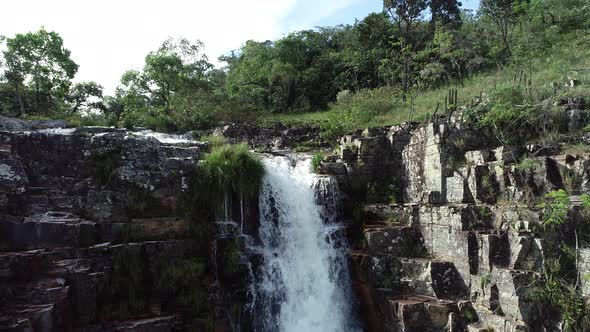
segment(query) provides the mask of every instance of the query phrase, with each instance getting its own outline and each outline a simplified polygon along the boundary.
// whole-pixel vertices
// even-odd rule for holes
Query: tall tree
[[[429,3],[429,0],[383,0],[384,8],[389,14],[392,19],[396,24],[401,33],[400,46],[400,55],[402,59],[402,75],[403,99],[405,100],[410,84],[410,74],[412,57],[415,54],[416,46],[421,43],[411,41],[411,34],[414,30],[415,26],[422,16]]]
[[[461,12],[460,8],[462,4],[456,0],[431,0],[429,5],[431,14],[431,24],[434,28],[437,22],[453,29],[456,29],[460,27],[462,23]]]
[[[480,5],[480,12],[491,20],[495,24],[498,29],[507,54],[510,56],[512,55],[510,41],[513,28],[517,24],[519,16],[523,13],[524,3],[529,2],[526,0],[481,0]]]
[[[48,102],[65,97],[71,85],[71,81],[78,69],[78,65],[70,58],[70,51],[63,46],[63,39],[55,32],[47,32],[44,28],[38,31],[25,34],[18,34],[12,38],[7,38],[4,54],[6,66],[5,76],[13,88],[19,102],[21,114],[25,115],[25,108],[23,100],[24,89],[32,89],[34,93],[34,105],[37,112],[41,111],[41,105],[42,101]]]
[[[209,84],[207,78],[208,71],[213,67],[202,52],[203,44],[199,41],[192,43],[185,38],[175,39],[170,38],[164,42],[158,50],[150,53],[146,56],[143,71],[130,70],[123,74],[118,90],[118,94],[128,100],[133,101],[132,105],[139,105],[145,103],[158,107],[163,107],[166,114],[171,112],[174,95],[184,90],[209,89]]]
[[[102,101],[103,93],[103,87],[95,82],[90,81],[86,82],[81,82],[74,84],[66,98],[71,103],[70,113],[76,113],[82,110],[88,111],[89,110],[104,110],[105,106]]]

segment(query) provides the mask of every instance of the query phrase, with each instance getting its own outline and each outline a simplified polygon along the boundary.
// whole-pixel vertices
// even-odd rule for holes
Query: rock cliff
[[[580,195],[588,194],[590,153],[579,147],[585,143],[583,134],[576,134],[576,148],[566,144],[513,146],[502,146],[486,135],[454,119],[439,118],[421,125],[415,123],[389,128],[376,128],[343,137],[339,156],[324,159],[319,172],[334,175],[347,195],[349,214],[355,216],[354,247],[351,258],[355,289],[360,301],[360,308],[369,331],[563,331],[570,309],[583,307],[583,303],[559,304],[546,296],[535,296],[548,290],[556,269],[547,264],[561,264],[561,276],[578,289],[576,301],[587,301],[587,277],[590,272],[586,264],[588,227],[586,209],[580,201]],[[548,235],[541,205],[546,194],[566,190],[569,202],[566,222],[552,229],[553,235]],[[563,258],[565,248],[571,251],[571,261]],[[584,321],[585,313],[576,317]]]
[[[581,123],[569,125],[575,144],[505,146],[459,120],[439,117],[425,124],[409,123],[389,128],[373,128],[346,135],[340,141],[339,154],[325,157],[317,171],[333,178],[343,195],[341,216],[352,219],[348,234],[351,245],[350,266],[358,307],[367,331],[562,331],[573,319],[582,320],[590,293],[590,230],[587,196],[590,192],[590,150],[584,147],[588,138],[580,133]],[[250,276],[261,258],[241,254],[248,241],[256,240],[258,217],[256,202],[234,204],[233,215],[244,223],[218,222],[194,207],[192,172],[210,146],[190,137],[92,127],[61,129],[62,122],[31,123],[3,119],[0,134],[0,331],[249,331],[253,329],[248,308]],[[319,147],[317,130],[278,127],[269,129],[232,125],[216,130],[233,141],[249,141],[252,145],[278,149],[314,140]],[[562,190],[567,195],[566,221],[548,228],[547,196]],[[575,288],[576,297],[555,295],[566,286]]]

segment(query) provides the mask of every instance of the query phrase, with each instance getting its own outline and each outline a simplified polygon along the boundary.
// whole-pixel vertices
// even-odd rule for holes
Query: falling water
[[[311,165],[309,160],[297,162],[294,167],[287,157],[272,157],[264,160],[266,172],[260,197],[260,239],[262,244],[261,253],[263,261],[255,287],[256,330],[263,331],[307,332],[354,331],[360,330],[354,316],[351,303],[350,284],[347,263],[346,242],[343,230],[333,219],[325,216],[329,213],[333,215],[335,207],[329,208],[325,206],[336,204],[335,193],[317,193],[317,189],[327,190],[334,183],[317,177],[311,171]],[[323,196],[330,198],[322,201]]]

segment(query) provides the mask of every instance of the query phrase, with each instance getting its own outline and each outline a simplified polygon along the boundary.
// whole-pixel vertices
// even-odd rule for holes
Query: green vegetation
[[[590,195],[581,195],[582,207],[582,223],[574,224],[574,211],[569,194],[563,190],[556,190],[546,194],[543,202],[539,206],[542,210],[543,227],[538,235],[544,239],[543,249],[545,262],[543,274],[535,279],[531,286],[525,291],[526,298],[539,304],[540,314],[549,317],[562,317],[565,331],[578,331],[587,330],[590,326],[586,318],[586,310],[579,286],[580,277],[578,268],[578,243],[584,239],[585,227],[584,223],[588,223],[587,211],[590,207]]]
[[[530,158],[523,158],[519,163],[515,165],[515,169],[519,171],[523,171],[524,172],[533,170],[540,166],[540,164],[537,160]]]
[[[181,306],[185,308],[185,312],[188,317],[195,317],[200,313],[207,309],[207,296],[206,279],[207,265],[198,258],[188,258],[184,259],[176,259],[172,261],[166,260],[160,260],[157,266],[157,278],[155,281],[155,290],[170,302],[165,304],[168,306]]]
[[[462,11],[458,1],[424,0],[419,1],[383,0],[384,12],[371,14],[351,25],[342,25],[295,32],[275,41],[246,41],[240,49],[220,58],[226,67],[216,69],[202,53],[203,43],[180,38],[167,40],[156,50],[146,55],[143,69],[124,72],[114,96],[103,96],[101,87],[93,82],[70,83],[77,68],[58,33],[41,30],[4,39],[5,49],[0,66],[0,114],[16,116],[30,114],[53,117],[98,115],[88,122],[129,127],[142,126],[161,131],[189,131],[209,128],[221,121],[254,121],[264,124],[281,121],[291,124],[310,124],[322,126],[324,136],[331,137],[365,126],[387,126],[410,120],[421,120],[455,110],[460,105],[468,105],[467,117],[475,124],[490,131],[504,143],[516,142],[543,133],[559,132],[563,123],[556,105],[561,98],[590,97],[590,79],[586,69],[590,66],[590,1],[584,0],[481,1],[479,12]],[[449,98],[449,88],[457,89],[456,98]],[[72,125],[86,124],[80,119],[72,121]]]
[[[222,212],[231,213],[227,209],[232,207],[225,205],[235,198],[246,201],[257,196],[264,173],[264,168],[260,159],[257,155],[249,151],[249,146],[243,144],[213,146],[211,152],[204,157],[199,163],[191,176],[192,184],[185,196],[183,204],[185,214],[194,218],[196,222],[193,231],[197,237],[204,236],[209,229],[209,222]]]
[[[571,207],[570,204],[570,198],[568,194],[564,190],[560,189],[561,190],[553,191],[545,195],[545,201],[538,206],[543,210],[543,221],[544,225],[549,226],[557,226],[563,224],[567,219],[567,214]]]
[[[96,152],[91,155],[91,163],[90,161],[91,168],[91,172],[93,179],[102,185],[107,185],[111,184],[114,178],[114,174],[115,170],[119,167],[119,163],[121,156],[119,151],[109,151],[111,152],[98,153]]]
[[[241,143],[236,145],[224,145],[213,147],[210,154],[207,155],[198,166],[203,177],[211,185],[204,188],[219,194],[235,192],[246,198],[254,197],[258,192],[264,172],[264,169],[259,157],[249,151],[249,147],[245,144]]]
[[[227,144],[227,140],[224,136],[210,135],[205,135],[207,136],[202,136],[198,139],[201,141],[209,143],[211,148],[218,148],[226,144]]]
[[[311,165],[313,172],[317,172],[318,169],[325,157],[325,154],[321,152],[317,152],[312,158],[311,161]]]
[[[103,309],[105,315],[112,315],[114,311],[120,313],[124,316],[127,314],[136,314],[142,311],[147,305],[144,300],[148,291],[146,287],[146,268],[140,246],[125,246],[113,254],[112,270],[110,274],[109,284],[104,299],[99,299],[99,308]],[[106,304],[111,304],[112,299],[117,299],[118,306],[117,310],[110,310]],[[120,319],[126,317],[116,317]]]

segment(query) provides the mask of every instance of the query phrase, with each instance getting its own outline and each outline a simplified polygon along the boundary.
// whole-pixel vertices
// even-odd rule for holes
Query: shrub
[[[312,157],[311,161],[311,165],[313,172],[317,172],[318,169],[325,156],[324,153],[320,152],[318,152]]]
[[[528,171],[533,170],[540,166],[539,162],[534,159],[530,158],[524,158],[521,162],[516,165],[515,164],[515,169],[519,171]]]
[[[172,132],[176,131],[178,127],[176,125],[172,119],[168,116],[163,114],[155,114],[153,115],[147,115],[143,117],[139,123],[139,125],[158,132]]]
[[[227,144],[227,140],[224,136],[210,135],[200,136],[199,140],[204,142],[208,142],[211,148],[215,148],[220,147],[226,144]]]
[[[204,159],[199,165],[200,172],[204,179],[211,187],[205,190],[212,190],[220,194],[234,192],[239,194],[246,198],[254,197],[258,192],[264,171],[261,159],[251,152],[246,144],[241,143],[236,145],[224,145],[213,147],[212,151]]]
[[[394,110],[397,104],[397,92],[387,88],[380,88],[372,90],[362,90],[350,96],[346,96],[330,106],[326,123],[322,127],[324,133],[329,137],[335,137],[365,126],[371,122],[376,116],[385,114]]]
[[[563,224],[567,220],[567,216],[570,205],[570,197],[564,190],[560,189],[560,190],[550,192],[545,195],[545,202],[539,205],[540,208],[543,209],[543,222],[545,226],[557,226]]]
[[[518,105],[526,104],[524,89],[520,86],[508,85],[502,85],[490,93],[488,102],[481,104],[477,107],[466,112],[466,117],[468,121],[474,122],[477,126],[490,128],[501,141],[509,142],[521,139],[526,139],[529,137],[522,137],[527,135],[532,111],[530,107]]]
[[[95,126],[108,126],[109,122],[108,118],[101,114],[80,115],[76,114],[65,117],[69,127]]]

